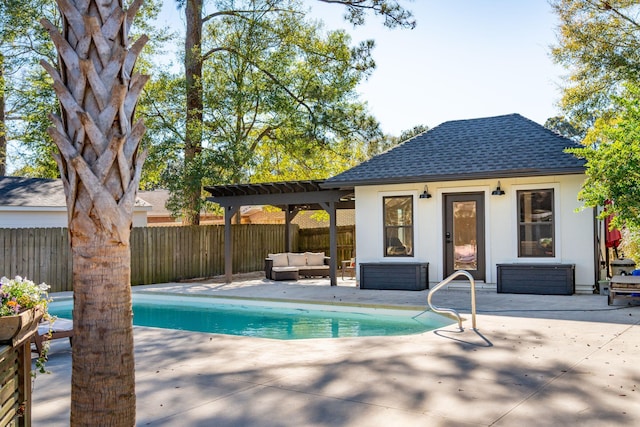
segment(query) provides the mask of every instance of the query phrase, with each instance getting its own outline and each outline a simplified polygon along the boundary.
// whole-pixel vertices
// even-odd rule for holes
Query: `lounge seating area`
[[[326,257],[324,252],[312,253],[314,252],[296,253],[292,253],[283,253],[269,254],[265,260],[265,275],[267,279],[278,281],[281,280],[297,280],[301,277],[328,277],[330,273],[329,261],[331,257]]]

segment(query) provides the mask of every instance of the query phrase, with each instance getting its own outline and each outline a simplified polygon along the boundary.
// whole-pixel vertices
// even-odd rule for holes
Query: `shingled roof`
[[[61,180],[35,178],[15,177],[0,177],[0,206],[21,206],[28,207],[42,206],[53,207],[62,207],[66,208],[66,202],[63,188]]]
[[[6,206],[17,207],[33,207],[66,208],[66,202],[63,185],[61,179],[28,178],[26,177],[0,177],[0,207]],[[136,198],[135,207],[146,207],[151,205],[139,198]]]
[[[346,186],[478,179],[572,174],[583,173],[585,169],[585,161],[564,152],[565,148],[580,146],[574,142],[518,114],[446,122],[401,144],[394,148],[327,180],[323,186],[330,188]]]

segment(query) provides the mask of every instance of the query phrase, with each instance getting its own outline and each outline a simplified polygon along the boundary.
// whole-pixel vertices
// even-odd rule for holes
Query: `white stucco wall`
[[[439,282],[444,278],[443,229],[443,195],[458,192],[485,192],[486,284],[496,284],[496,263],[565,263],[576,264],[576,289],[581,286],[588,287],[594,284],[594,230],[593,213],[591,209],[575,212],[582,205],[576,199],[585,175],[563,175],[558,176],[500,179],[501,187],[506,193],[500,197],[491,195],[499,179],[428,183],[428,188],[433,197],[429,199],[419,199],[425,184],[399,184],[379,186],[361,186],[355,188],[356,202],[356,262],[429,262],[429,282]],[[555,258],[518,258],[517,241],[517,190],[542,189],[554,188],[555,241]],[[382,197],[395,195],[412,195],[414,199],[414,257],[384,257],[383,240]]]
[[[50,228],[67,227],[67,214],[66,207],[55,207],[51,208],[33,207],[0,207],[0,228]],[[147,212],[151,207],[138,207],[134,209],[133,224],[134,227],[143,227],[147,225]]]

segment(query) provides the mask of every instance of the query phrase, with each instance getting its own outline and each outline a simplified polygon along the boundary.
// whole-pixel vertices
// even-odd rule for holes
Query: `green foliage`
[[[403,8],[399,2],[395,0],[318,0],[325,3],[340,4],[346,8],[346,12],[344,18],[355,25],[360,25],[364,24],[367,11],[373,11],[374,14],[383,16],[385,26],[392,28],[398,27],[409,28],[415,28],[416,22],[411,12]]]
[[[60,175],[52,155],[57,151],[46,130],[51,124],[48,117],[49,113],[58,111],[58,103],[52,88],[52,81],[39,63],[42,58],[51,63],[57,63],[56,54],[51,40],[40,24],[39,19],[45,17],[56,25],[60,24],[59,12],[53,0],[4,0],[0,5],[0,58],[4,58],[4,62],[0,61],[4,78],[0,80],[0,89],[5,99],[5,123],[0,125],[0,129],[6,128],[6,135],[12,149],[9,163],[14,167],[13,175],[54,178]],[[149,24],[159,11],[162,4],[162,0],[144,1],[133,28],[132,37],[143,32],[150,36],[150,42],[146,45],[141,58],[137,65],[137,71],[145,73],[154,72],[154,57],[163,52],[159,49],[171,38],[166,30],[156,30]]]
[[[371,41],[351,49],[349,36],[343,30],[324,33],[318,25],[306,20],[298,2],[293,1],[279,2],[279,11],[271,12],[269,1],[246,1],[242,6],[235,2],[234,7],[252,12],[228,16],[213,22],[207,27],[205,51],[211,53],[204,64],[202,85],[204,89],[204,168],[209,176],[215,176],[219,183],[272,180],[321,178],[350,166],[362,156],[357,145],[379,134],[378,123],[366,112],[366,106],[357,101],[355,89],[358,83],[368,76],[374,65],[370,57]]]
[[[148,156],[144,166],[141,189],[148,190],[165,187],[170,178],[176,171],[175,165],[181,162],[182,154],[184,147],[185,95],[184,78],[167,72],[159,72],[148,81],[140,98],[137,108],[137,113],[139,117],[143,118],[147,131],[144,136],[143,145],[148,151]]]
[[[554,0],[551,4],[560,20],[558,43],[552,50],[553,58],[568,69],[569,73],[562,100],[562,106],[574,122],[582,126],[589,126],[599,117],[605,117],[611,106],[611,96],[623,94],[625,83],[638,83],[640,76],[640,25],[636,19],[640,10],[640,4],[634,0],[612,0],[604,1],[582,0]]]
[[[573,140],[579,142],[583,140],[585,136],[586,132],[577,125],[570,122],[567,118],[560,116],[548,118],[544,124],[544,127],[557,133],[565,137]]]
[[[14,85],[12,96],[16,120],[10,122],[11,136],[14,142],[14,154],[10,159],[15,169],[14,174],[20,176],[28,176],[46,178],[57,178],[59,174],[53,155],[56,151],[55,145],[51,140],[45,129],[52,125],[48,117],[51,112],[59,109],[52,87],[53,83],[45,71],[38,65],[22,71],[24,79]]]
[[[216,11],[205,19],[202,47],[202,75],[198,85],[202,90],[202,142],[193,159],[184,163],[186,113],[179,114],[179,105],[186,98],[178,92],[185,87],[183,79],[167,75],[161,80],[152,82],[152,89],[146,88],[155,97],[161,96],[163,101],[141,102],[149,129],[150,157],[155,166],[166,169],[153,173],[159,179],[158,184],[172,190],[170,206],[176,215],[179,209],[192,209],[191,189],[200,187],[202,182],[209,184],[323,178],[352,166],[367,157],[367,141],[382,137],[377,122],[368,112],[366,105],[358,100],[356,86],[369,76],[375,65],[371,57],[372,40],[352,47],[349,35],[342,31],[325,32],[319,24],[306,19],[300,2],[291,0],[274,2],[266,0],[222,1],[215,2]]]
[[[401,132],[399,139],[401,143],[402,142],[406,141],[412,138],[429,130],[429,127],[425,125],[417,125],[412,128]]]
[[[178,7],[184,7],[188,18],[185,45],[185,78],[187,90],[184,165],[176,175],[181,181],[183,217],[188,223],[198,223],[199,196],[202,182],[221,183],[295,177],[299,179],[342,170],[367,152],[362,148],[364,141],[381,136],[376,121],[366,113],[366,106],[358,101],[355,88],[360,80],[367,77],[375,65],[371,58],[372,40],[350,49],[348,34],[339,31],[323,34],[317,24],[307,21],[300,0],[213,0],[207,4],[204,0],[177,0]],[[411,27],[415,25],[410,12],[406,11],[394,0],[333,0],[324,2],[342,5],[347,12],[347,18],[355,25],[361,24],[367,11],[382,16],[389,27]]]
[[[21,148],[35,140],[44,141],[43,134],[37,135],[36,128],[42,128],[41,124],[47,120],[47,114],[33,115],[33,111],[43,109],[49,112],[55,104],[51,97],[40,97],[42,87],[33,89],[29,86],[40,74],[38,61],[43,58],[54,59],[51,43],[37,20],[38,17],[48,17],[52,22],[56,22],[57,13],[53,0],[40,1],[32,0],[5,0],[0,5],[0,110],[0,128],[3,132],[3,139],[0,143],[0,164],[5,162],[5,143]],[[41,122],[33,124],[28,119],[29,114],[34,119]],[[29,98],[30,92],[38,95]],[[26,159],[21,158],[22,164],[26,164]]]
[[[629,230],[627,227],[622,230],[622,238],[620,246],[618,247],[618,251],[622,257],[632,259],[638,265],[640,265],[640,229]]]
[[[591,207],[604,206],[606,200],[614,202],[607,208],[609,213],[616,213],[612,225],[620,229],[625,226],[634,231],[640,228],[640,88],[628,85],[624,98],[614,98],[613,110],[618,112],[615,119],[599,119],[585,139],[585,147],[568,151],[587,160],[587,178],[579,195],[584,204]]]

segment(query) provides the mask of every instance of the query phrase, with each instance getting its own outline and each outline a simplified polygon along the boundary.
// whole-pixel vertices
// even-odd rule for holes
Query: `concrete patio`
[[[473,332],[468,314],[463,333],[454,325],[419,335],[286,341],[135,327],[137,404],[137,425],[142,426],[475,426],[535,426],[568,425],[595,426],[640,425],[640,306],[636,300],[622,299],[608,307],[605,295],[547,296],[503,294],[481,290],[477,294],[478,330]],[[135,292],[168,292],[229,297],[243,297],[425,307],[427,292],[358,290],[353,279],[339,281],[339,287],[328,287],[328,279],[291,282],[271,282],[256,276],[242,276],[229,285],[217,280],[136,287]],[[67,339],[53,342],[47,367],[53,373],[36,377],[33,393],[33,426],[67,426],[69,417],[71,351]],[[470,291],[442,289],[434,297],[434,304],[470,313]]]

